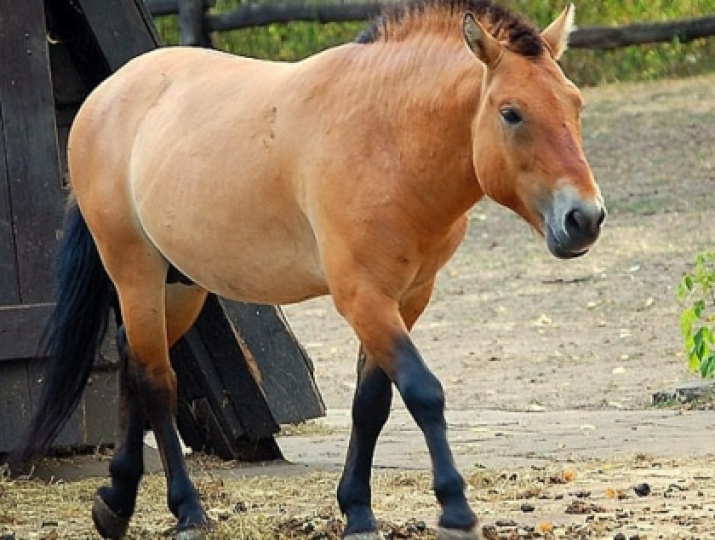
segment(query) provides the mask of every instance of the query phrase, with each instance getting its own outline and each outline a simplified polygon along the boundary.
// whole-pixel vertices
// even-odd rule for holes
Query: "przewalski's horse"
[[[375,444],[390,411],[393,384],[424,434],[432,461],[435,494],[441,506],[440,538],[477,538],[477,527],[447,442],[443,390],[411,341],[409,331],[430,300],[436,274],[456,249],[465,234],[468,210],[485,195],[513,210],[544,236],[550,252],[563,259],[583,255],[597,239],[606,212],[583,152],[580,134],[581,96],[556,63],[566,47],[574,13],[570,6],[542,33],[519,17],[485,0],[422,0],[390,8],[353,43],[334,48],[295,64],[259,61],[212,51],[178,47],[157,50],[131,61],[92,92],[75,119],[69,142],[69,169],[76,204],[70,206],[60,253],[57,307],[52,319],[50,366],[43,397],[25,444],[11,456],[11,463],[25,462],[42,454],[73,411],[82,392],[115,295],[120,309],[119,349],[125,365],[120,395],[123,434],[110,466],[111,485],[98,491],[92,515],[101,535],[115,539],[126,534],[142,472],[142,436],[147,419],[156,435],[168,482],[168,506],[178,520],[177,536],[190,539],[209,522],[185,467],[174,423],[176,382],[168,349],[191,327],[209,291],[240,301],[281,305],[328,294],[362,343],[349,449],[337,496],[347,521],[344,537],[362,540],[380,538],[371,506],[370,476]]]

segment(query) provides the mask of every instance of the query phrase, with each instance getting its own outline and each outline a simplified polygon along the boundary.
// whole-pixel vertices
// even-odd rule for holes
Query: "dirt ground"
[[[676,285],[699,251],[715,248],[715,76],[679,81],[622,85],[585,90],[584,136],[587,153],[610,212],[602,237],[588,256],[568,262],[551,258],[543,242],[512,214],[490,202],[482,202],[473,210],[468,238],[440,276],[433,301],[413,332],[415,343],[446,388],[450,429],[458,464],[469,481],[469,497],[481,518],[487,539],[553,538],[572,539],[715,539],[715,419],[712,410],[652,407],[652,393],[695,378],[686,371],[679,332]],[[220,523],[217,538],[338,538],[340,516],[332,496],[345,449],[354,379],[355,339],[325,298],[286,308],[287,317],[315,363],[317,381],[331,413],[327,418],[280,439],[285,455],[295,464],[256,469],[191,460],[211,513]],[[399,402],[378,452],[374,499],[388,538],[433,538],[437,511],[429,486],[428,462],[422,439]],[[75,483],[0,483],[0,538],[82,538],[91,535],[87,511],[96,480],[84,480],[81,501],[68,495]],[[162,505],[162,479],[154,476],[146,482],[131,537],[144,538],[168,529],[172,523]],[[23,502],[41,494],[42,511]]]

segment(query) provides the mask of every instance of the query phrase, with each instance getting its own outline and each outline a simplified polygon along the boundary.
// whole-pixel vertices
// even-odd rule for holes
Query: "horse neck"
[[[374,109],[380,120],[379,128],[389,133],[388,140],[396,156],[398,170],[403,171],[403,180],[423,202],[424,212],[431,214],[431,223],[438,223],[435,213],[442,217],[444,226],[449,226],[483,196],[476,178],[472,161],[472,125],[478,109],[483,73],[481,65],[469,52],[461,40],[426,36],[421,39],[363,45],[355,45],[356,53],[363,56],[359,70],[363,78],[364,98],[375,103]]]

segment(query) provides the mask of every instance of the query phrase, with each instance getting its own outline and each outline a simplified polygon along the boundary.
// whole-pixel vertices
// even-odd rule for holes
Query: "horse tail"
[[[110,310],[116,296],[112,283],[102,264],[95,242],[77,205],[73,202],[68,209],[65,220],[63,235],[59,245],[54,287],[56,303],[48,321],[40,345],[40,356],[47,358],[43,381],[43,386],[37,410],[21,442],[7,457],[11,472],[44,455],[53,441],[66,424],[79,403],[88,380],[93,363],[107,329]]]

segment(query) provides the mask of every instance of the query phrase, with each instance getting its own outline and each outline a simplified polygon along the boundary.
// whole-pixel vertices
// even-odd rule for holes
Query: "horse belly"
[[[259,251],[241,247],[240,251],[246,255],[238,261],[232,258],[224,258],[215,263],[197,269],[189,275],[196,275],[196,281],[208,289],[222,296],[240,301],[267,304],[291,304],[328,293],[325,277],[318,265],[305,260],[304,256],[286,254],[281,248],[270,251],[270,247],[264,244]]]
[[[146,232],[168,261],[194,282],[211,291],[225,297],[240,301],[267,304],[289,304],[326,294],[327,286],[312,232],[302,218],[290,223],[275,216],[262,216],[260,211],[249,215],[235,215],[233,219],[224,221],[226,226],[217,228],[214,223],[198,220],[184,220],[185,226],[163,227],[160,220],[143,220]],[[260,210],[260,203],[256,203],[256,209]]]

